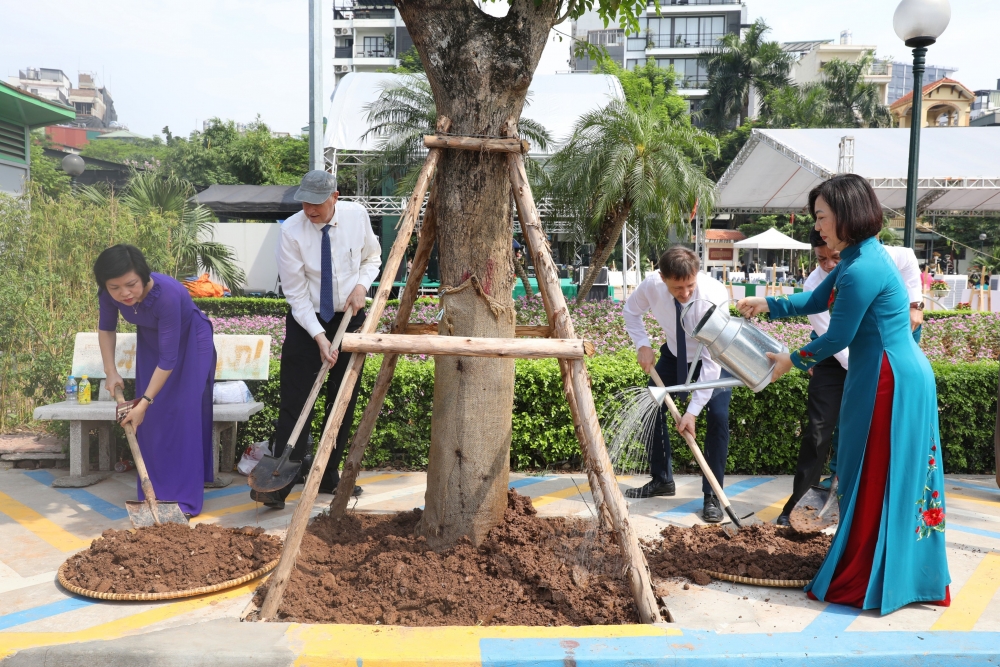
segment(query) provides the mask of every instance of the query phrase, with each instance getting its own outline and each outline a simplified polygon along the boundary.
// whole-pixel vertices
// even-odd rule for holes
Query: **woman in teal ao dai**
[[[851,354],[840,414],[838,464],[841,519],[829,552],[807,590],[816,599],[889,613],[909,603],[924,602],[948,606],[950,577],[946,558],[944,485],[935,382],[931,366],[911,333],[907,292],[897,268],[876,237],[882,226],[881,206],[866,180],[850,173],[829,179],[810,193],[810,208],[818,229],[830,248],[840,251],[841,261],[815,291],[785,296],[741,299],[737,307],[747,316],[769,311],[771,319],[831,310],[829,332],[790,354],[772,355],[776,362],[775,379],[794,366],[804,371],[847,346]]]

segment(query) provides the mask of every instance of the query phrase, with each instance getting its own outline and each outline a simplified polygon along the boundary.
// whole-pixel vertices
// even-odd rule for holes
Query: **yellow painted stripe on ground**
[[[406,476],[405,472],[404,473],[388,474],[376,475],[368,477],[361,477],[357,479],[356,484],[360,485],[365,484],[372,484],[388,480]]]
[[[313,667],[352,667],[361,663],[366,667],[419,667],[431,662],[445,663],[450,667],[481,667],[480,640],[489,638],[508,639],[550,638],[557,639],[660,636],[682,636],[682,631],[675,628],[660,628],[647,625],[560,627],[442,627],[412,628],[393,626],[325,625],[291,624],[286,633],[289,644],[298,656],[295,665]]]
[[[586,499],[586,495],[590,488],[588,483],[578,483],[564,489],[545,494],[537,497],[532,500],[533,506],[537,508],[557,501],[575,496],[582,500]]]
[[[947,500],[953,500],[966,501],[989,506],[996,508],[1000,507],[1000,502],[985,500],[961,494],[946,492],[945,496]]]
[[[91,540],[80,538],[62,528],[33,509],[23,504],[6,494],[0,492],[0,511],[52,546],[64,552],[74,552],[89,547]]]
[[[777,518],[780,514],[784,506],[790,497],[788,498],[782,499],[757,512],[756,515],[761,521],[769,522]]]
[[[265,506],[260,503],[251,501],[250,502],[210,511],[204,512],[193,518],[188,522],[192,525],[209,522],[222,517],[256,509],[265,510]],[[302,492],[295,492],[286,497],[286,502],[298,500]]]
[[[36,647],[78,642],[115,639],[139,631],[144,628],[182,614],[200,609],[212,603],[252,593],[263,580],[257,579],[241,586],[216,593],[186,599],[178,602],[161,605],[133,615],[84,629],[70,632],[32,632],[28,633],[6,632],[0,633],[0,659],[8,657],[19,650]]]
[[[990,553],[985,556],[970,578],[954,597],[950,605],[931,628],[931,630],[971,631],[980,617],[984,612],[1000,587],[1000,556]]]

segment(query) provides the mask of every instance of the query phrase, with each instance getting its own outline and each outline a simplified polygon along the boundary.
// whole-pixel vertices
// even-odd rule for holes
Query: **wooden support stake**
[[[552,337],[552,329],[548,326],[522,325],[515,326],[515,337],[522,338],[548,338]],[[407,323],[402,333],[409,335],[438,335],[438,323]]]
[[[383,356],[382,364],[370,397],[351,443],[343,468],[337,490],[330,506],[330,516],[338,520],[344,515],[360,471],[364,453],[387,395],[399,357],[393,353]],[[417,247],[412,260],[410,274],[401,296],[393,332],[402,333],[406,331],[414,303],[418,297],[423,274],[427,267],[436,239],[436,207],[433,189],[424,214]]]
[[[459,136],[424,135],[424,141],[425,147],[443,149],[448,148],[462,150],[494,152],[503,152],[521,154],[526,154],[530,148],[529,142],[512,138],[487,138]]]
[[[581,359],[594,353],[594,345],[581,339],[533,338],[524,339],[508,338],[479,338],[452,336],[416,336],[401,334],[356,334],[347,333],[344,338],[342,348],[344,352],[374,354],[410,354],[507,358],[540,359],[552,358]]]
[[[359,380],[365,357],[357,353],[352,358],[337,395],[302,493],[292,517],[279,562],[268,583],[268,589],[260,614],[260,620],[272,620],[276,615],[293,569],[316,497],[340,428],[344,419],[355,384]],[[428,188],[440,159],[441,152],[433,149],[428,154],[400,224],[398,234],[382,271],[383,276],[395,276],[411,236]],[[361,333],[374,333],[387,303],[393,280],[382,280],[362,328]],[[440,117],[437,126],[439,132],[446,132],[451,123],[449,119]]]
[[[653,592],[647,563],[639,545],[637,535],[630,524],[627,505],[615,478],[600,428],[587,371],[582,358],[566,362],[578,409],[581,428],[587,435],[582,445],[589,449],[589,463],[597,478],[627,570],[630,588],[642,622],[655,623],[661,620],[656,598]],[[529,250],[533,251],[533,257],[539,288],[551,305],[550,324],[559,338],[575,338],[572,324],[554,265],[532,196],[521,155],[510,154],[508,158],[509,173],[525,239],[529,239]]]

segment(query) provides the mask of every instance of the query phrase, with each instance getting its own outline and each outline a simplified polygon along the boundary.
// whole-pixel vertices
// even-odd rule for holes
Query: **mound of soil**
[[[466,541],[440,553],[429,548],[424,537],[413,537],[421,510],[391,515],[349,514],[338,522],[322,515],[311,525],[303,541],[297,565],[286,591],[277,617],[283,621],[420,626],[467,625],[568,625],[637,623],[639,619],[625,581],[616,548],[585,520],[537,517],[530,498],[510,492],[503,522],[489,533],[479,548]],[[258,605],[262,604],[266,582],[254,597]]]
[[[786,580],[808,580],[815,576],[832,542],[832,536],[818,533],[805,534],[773,524],[760,524],[743,527],[736,535],[730,536],[718,526],[695,526],[691,528],[669,526],[661,532],[662,541],[646,545],[649,565],[654,575],[661,577],[686,577],[703,586],[711,581],[704,570],[755,578]]]
[[[281,542],[278,538],[264,534],[261,528],[225,528],[201,523],[192,529],[176,523],[129,530],[106,530],[100,539],[94,539],[90,548],[70,557],[63,574],[69,582],[84,589],[105,593],[160,593],[186,590],[221,583],[256,571],[280,555]]]

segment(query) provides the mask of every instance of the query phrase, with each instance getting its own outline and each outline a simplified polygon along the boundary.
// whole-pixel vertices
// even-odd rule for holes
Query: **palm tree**
[[[783,87],[770,93],[767,99],[767,113],[761,117],[768,127],[779,128],[818,128],[829,127],[831,122],[829,103],[829,93],[822,84],[810,84],[801,87],[792,85]]]
[[[406,73],[401,81],[383,83],[379,97],[365,108],[370,128],[361,138],[378,137],[376,155],[367,168],[370,181],[384,185],[395,183],[395,194],[405,195],[413,190],[426,151],[423,142],[424,135],[434,134],[437,116],[436,105],[430,85],[424,75]],[[527,139],[534,149],[546,150],[551,137],[542,125],[523,116],[518,123],[518,131],[522,138]],[[540,169],[536,163],[529,159],[525,162],[529,176],[538,176]]]
[[[181,278],[203,271],[213,273],[234,293],[242,289],[246,281],[245,273],[236,263],[236,257],[231,247],[213,240],[213,214],[207,207],[190,202],[196,191],[190,183],[175,176],[164,176],[154,171],[137,171],[132,175],[121,195],[92,186],[82,186],[79,191],[83,197],[98,204],[105,205],[115,198],[135,216],[157,215],[174,217],[178,222],[170,231],[170,250],[173,266],[169,272],[173,277]]]
[[[578,302],[585,299],[601,267],[606,263],[616,245],[627,220],[654,227],[683,227],[695,205],[711,208],[715,184],[706,177],[700,164],[706,155],[718,153],[718,142],[687,123],[665,119],[647,101],[634,107],[624,100],[615,100],[603,108],[587,113],[580,118],[567,145],[554,155],[550,163],[553,196],[559,206],[574,213],[596,245],[591,264],[578,293]]]
[[[702,113],[711,126],[720,128],[728,126],[734,119],[739,127],[750,115],[750,93],[753,88],[764,101],[769,93],[790,84],[790,73],[793,60],[792,55],[784,51],[779,43],[764,41],[765,34],[770,30],[763,19],[758,19],[742,36],[737,33],[726,34],[716,48],[701,57],[706,67],[709,82],[708,93]]]
[[[823,86],[827,91],[832,119],[839,127],[892,127],[892,118],[887,107],[880,102],[878,87],[873,83],[867,82],[863,79],[870,71],[875,61],[873,53],[868,51],[859,60],[853,63],[834,58],[823,67]]]

